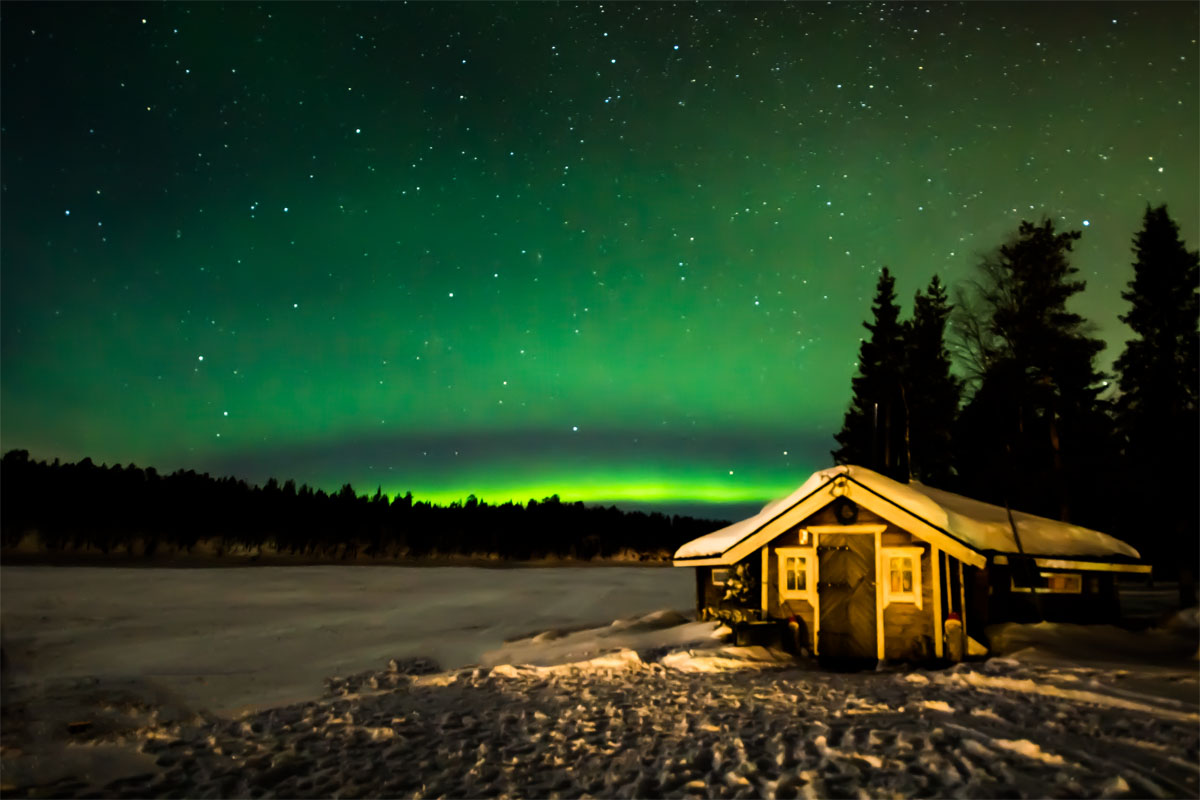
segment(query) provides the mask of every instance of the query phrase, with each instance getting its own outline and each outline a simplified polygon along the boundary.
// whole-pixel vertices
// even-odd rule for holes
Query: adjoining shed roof
[[[1069,556],[1100,559],[1114,557],[1138,559],[1139,555],[1135,549],[1110,535],[1078,526],[1014,510],[1012,516],[1020,536],[1021,549],[1017,545],[1005,508],[916,483],[903,484],[868,469],[857,466],[839,466],[815,473],[790,495],[767,504],[758,514],[684,544],[675,554],[675,560],[719,557],[840,477],[857,484],[883,501],[921,520],[977,552],[1019,553],[1042,556]]]

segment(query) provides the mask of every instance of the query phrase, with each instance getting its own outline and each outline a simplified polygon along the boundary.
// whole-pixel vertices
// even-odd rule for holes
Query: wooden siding
[[[889,526],[889,528],[883,532],[881,546],[885,548],[890,547],[901,547],[914,546],[914,544],[924,544],[922,540],[916,538],[910,533],[894,526]]]
[[[795,528],[823,525],[838,525],[842,523],[837,519],[832,502],[808,517]],[[884,524],[889,525],[889,530],[901,531],[901,529],[889,523],[881,517],[859,505],[857,518],[854,524]]]

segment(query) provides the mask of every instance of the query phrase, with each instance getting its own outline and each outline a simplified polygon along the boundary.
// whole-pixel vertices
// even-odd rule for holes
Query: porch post
[[[764,545],[761,551],[761,575],[760,579],[761,589],[761,603],[762,619],[769,619],[768,611],[769,569],[769,545]]]
[[[967,645],[968,634],[967,633],[967,617],[965,605],[965,589],[963,567],[961,559],[958,563],[958,575],[960,587],[960,610],[962,626],[962,636],[963,654],[965,659],[968,652]]]
[[[944,637],[943,628],[942,593],[940,567],[941,559],[941,553],[938,547],[931,545],[931,558],[932,576],[931,580],[933,592],[933,619],[934,644],[935,656],[940,660],[943,656]]]
[[[881,550],[882,532],[877,530],[874,534],[875,560],[875,579],[877,643],[877,659],[882,662],[885,657],[885,641],[883,595],[882,556]]]
[[[947,616],[953,611],[953,597],[951,579],[951,566],[949,553],[945,555],[946,564],[945,575],[945,596]]]

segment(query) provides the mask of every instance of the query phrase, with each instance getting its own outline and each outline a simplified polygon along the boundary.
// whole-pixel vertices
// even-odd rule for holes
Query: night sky
[[[741,4],[5,4],[0,8],[2,211],[2,446],[46,457],[205,470],[260,482],[271,474],[335,490],[344,482],[446,502],[473,493],[491,502],[547,496],[731,517],[793,488],[830,459],[880,267],[891,267],[905,311],[935,271],[953,286],[1025,219],[1053,218],[1061,229],[1083,230],[1074,259],[1089,287],[1075,305],[1107,340],[1106,369],[1128,336],[1120,292],[1132,275],[1129,243],[1147,203],[1167,203],[1190,249],[1200,240],[1197,3]]]

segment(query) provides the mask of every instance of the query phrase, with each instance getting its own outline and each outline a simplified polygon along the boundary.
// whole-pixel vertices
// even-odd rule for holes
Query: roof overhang
[[[1152,566],[1148,564],[1140,564],[1120,562],[1071,559],[1035,556],[1033,559],[1036,567],[1047,569],[1133,573],[1147,574],[1152,572]],[[1003,554],[996,554],[992,559],[995,564],[1004,565],[1009,563],[1009,555]]]

